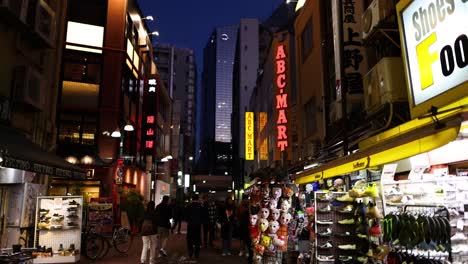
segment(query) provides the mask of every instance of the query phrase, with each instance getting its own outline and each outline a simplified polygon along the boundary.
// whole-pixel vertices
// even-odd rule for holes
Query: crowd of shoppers
[[[248,257],[248,263],[252,263],[251,243],[248,226],[249,226],[249,201],[245,196],[238,208],[231,197],[226,198],[224,202],[218,202],[214,200],[213,196],[205,194],[201,200],[198,194],[192,194],[191,201],[186,207],[179,203],[174,199],[170,200],[169,196],[164,196],[161,202],[155,208],[155,204],[152,200],[147,205],[141,230],[143,245],[141,256],[141,263],[145,263],[148,257],[149,250],[149,263],[155,263],[155,256],[159,249],[159,257],[166,257],[168,253],[166,247],[170,234],[181,234],[181,223],[184,219],[187,224],[187,229],[186,240],[188,257],[198,259],[200,255],[200,248],[214,248],[214,241],[219,239],[221,246],[221,256],[228,256],[232,254],[232,242],[233,238],[239,239],[241,244],[239,255]]]

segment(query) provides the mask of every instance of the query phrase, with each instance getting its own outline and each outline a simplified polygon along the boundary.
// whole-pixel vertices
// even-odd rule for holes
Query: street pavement
[[[183,225],[181,234],[171,234],[168,243],[167,249],[168,257],[159,257],[156,261],[156,263],[169,264],[183,263],[184,264],[199,264],[207,263],[240,264],[247,263],[247,258],[238,256],[240,244],[238,239],[233,239],[232,252],[232,256],[221,256],[221,242],[218,238],[214,243],[214,248],[201,248],[200,252],[200,256],[198,260],[190,260],[188,257],[186,243],[186,236],[185,225]],[[127,255],[123,255],[112,249],[109,252],[105,257],[99,260],[92,261],[83,256],[82,255],[80,263],[89,264],[115,264],[140,263],[140,258],[142,246],[142,242],[141,237],[138,235],[133,238],[132,246]]]

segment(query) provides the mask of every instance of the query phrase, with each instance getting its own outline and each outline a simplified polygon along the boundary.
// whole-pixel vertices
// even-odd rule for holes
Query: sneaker
[[[353,205],[348,205],[339,210],[337,211],[340,213],[346,214],[351,213],[355,210],[354,209]]]
[[[355,222],[353,218],[351,218],[347,219],[339,220],[338,223],[344,225],[350,225],[355,224]]]
[[[463,241],[467,240],[467,238],[464,233],[458,232],[450,238],[452,239],[450,240],[455,241]]]
[[[329,201],[333,198],[332,197],[329,193],[327,193],[317,196],[317,200],[320,201]]]
[[[318,255],[317,258],[317,260],[322,261],[334,262],[334,256],[332,255],[324,256],[326,255]]]
[[[354,244],[348,244],[344,245],[340,245],[337,247],[343,250],[356,250],[356,245]]]
[[[57,214],[53,214],[52,219],[52,220],[56,221],[60,221],[64,219],[64,216],[62,215]]]
[[[241,250],[238,255],[240,257],[244,256],[243,255],[243,252]]]
[[[371,197],[379,198],[379,191],[375,183],[369,183],[364,193],[364,195]]]
[[[228,255],[225,253],[220,254],[223,256],[224,256]]]
[[[353,202],[354,200],[354,198],[350,197],[349,194],[344,194],[346,195],[341,196],[335,199],[342,202]]]
[[[164,249],[160,249],[159,253],[160,251],[160,255],[164,255],[162,256],[167,257],[167,254],[165,250]]]
[[[353,235],[349,232],[345,232],[343,233],[335,233],[335,236],[340,237],[350,237]]]
[[[322,249],[326,249],[333,248],[333,246],[331,242],[332,241],[327,241],[326,243],[322,245],[318,245],[318,248]]]
[[[316,223],[322,225],[329,225],[333,224],[333,221],[331,220],[326,219],[328,220],[317,220]]]
[[[69,201],[69,205],[75,206],[79,206],[80,204],[74,200],[70,202]]]
[[[352,256],[340,255],[339,258],[340,261],[343,262],[351,261],[353,259]]]
[[[231,256],[231,253],[229,252],[226,254],[229,256]]]
[[[323,232],[318,233],[319,236],[331,236],[332,234],[332,230],[329,228],[328,228]]]
[[[331,212],[331,206],[329,205],[327,205],[317,210],[321,213],[327,213]]]
[[[45,215],[49,213],[49,210],[47,209],[40,209],[39,212],[41,215]]]
[[[363,263],[367,263],[368,259],[368,258],[364,256],[361,256],[357,258],[357,261]]]

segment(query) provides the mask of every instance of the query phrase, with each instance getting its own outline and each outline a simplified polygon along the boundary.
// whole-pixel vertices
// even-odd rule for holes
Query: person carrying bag
[[[149,263],[155,263],[156,259],[157,234],[157,215],[155,209],[155,205],[154,201],[150,201],[147,205],[141,230],[143,245],[141,256],[141,262],[142,264],[146,262],[148,250],[150,251]]]

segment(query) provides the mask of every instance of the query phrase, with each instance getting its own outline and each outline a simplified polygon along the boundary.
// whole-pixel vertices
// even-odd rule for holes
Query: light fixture
[[[94,160],[91,156],[87,155],[83,157],[82,156],[81,163],[84,164],[91,164],[95,161]]]
[[[206,180],[203,180],[203,183],[206,183]]]
[[[76,164],[78,163],[78,159],[77,158],[73,156],[70,156],[66,158],[66,161],[72,164]]]
[[[150,33],[148,33],[148,35],[152,35],[159,36],[159,31],[154,31]]]
[[[167,156],[163,159],[170,160],[174,158],[170,155]]]
[[[127,131],[134,131],[134,127],[133,126],[130,122],[131,121],[127,121],[127,123],[124,127],[124,130]]]
[[[193,160],[193,156],[190,156],[189,159],[191,162]]]
[[[117,129],[113,131],[111,135],[111,137],[116,138],[120,138],[121,136],[121,134],[119,128],[115,128]]]
[[[225,175],[228,175],[228,172],[226,170]]]
[[[163,162],[167,162],[169,160],[167,158],[163,158],[159,161]]]
[[[142,20],[146,20],[153,21],[154,20],[153,16],[149,15],[140,19]]]
[[[226,191],[229,193],[233,191],[230,189]]]
[[[3,157],[0,156],[0,163],[3,162]]]

